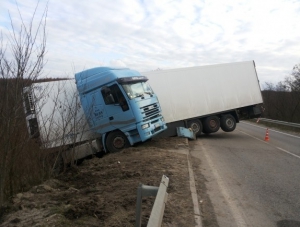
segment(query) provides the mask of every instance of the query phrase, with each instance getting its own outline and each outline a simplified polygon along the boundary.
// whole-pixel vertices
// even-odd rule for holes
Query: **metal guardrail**
[[[156,197],[151,213],[147,226],[148,227],[156,227],[161,226],[164,212],[165,205],[167,201],[168,194],[166,191],[168,186],[169,180],[169,178],[164,175],[163,174],[161,182],[159,187],[151,186],[140,184],[137,191],[137,195],[136,214],[136,220],[135,227],[140,227],[141,225],[141,209],[142,197],[151,196],[156,196]]]
[[[273,123],[277,124],[282,125],[293,127],[300,128],[300,124],[288,122],[281,121],[275,120],[264,118],[259,118],[259,121],[261,121]]]

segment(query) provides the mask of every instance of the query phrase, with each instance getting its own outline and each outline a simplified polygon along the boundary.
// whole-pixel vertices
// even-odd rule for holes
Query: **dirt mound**
[[[194,226],[193,208],[189,183],[189,176],[186,152],[188,148],[187,140],[179,138],[168,138],[170,139],[154,140],[125,150],[119,153],[105,155],[102,159],[94,158],[85,161],[79,166],[70,168],[55,179],[51,179],[40,185],[34,187],[29,191],[15,196],[13,205],[9,208],[10,212],[3,217],[0,226],[115,226],[135,226],[135,213],[137,190],[139,183],[158,187],[163,174],[170,178],[168,190],[169,195],[163,219],[163,226]],[[154,197],[143,198],[142,207],[142,226],[146,226],[154,201]]]

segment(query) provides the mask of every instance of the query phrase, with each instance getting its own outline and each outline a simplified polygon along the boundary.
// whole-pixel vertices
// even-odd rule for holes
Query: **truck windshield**
[[[137,97],[141,97],[145,95],[145,94],[152,95],[153,93],[153,92],[150,86],[145,82],[139,82],[137,83],[133,83],[123,84],[122,86],[124,89],[126,93],[130,99],[133,99]]]

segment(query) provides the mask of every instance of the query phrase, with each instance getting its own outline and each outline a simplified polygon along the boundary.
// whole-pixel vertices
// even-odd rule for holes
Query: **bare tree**
[[[286,77],[285,82],[285,84],[289,87],[292,92],[300,92],[300,64],[298,64],[294,66],[290,77]]]
[[[96,135],[89,130],[88,123],[83,112],[74,80],[68,80],[63,80],[39,83],[34,83],[30,88],[31,92],[31,96],[34,102],[34,109],[33,114],[26,120],[35,120],[38,127],[38,138],[44,153],[51,151],[55,158],[53,169],[55,168],[57,161],[61,168],[62,163],[60,163],[62,157],[68,163],[78,160],[76,159],[89,154],[87,150],[82,156],[76,151],[75,147],[96,137]],[[34,131],[30,134],[34,137],[35,135]]]
[[[20,169],[19,160],[29,155],[23,151],[28,147],[24,145],[32,143],[28,139],[28,135],[26,132],[25,118],[23,108],[22,91],[23,87],[28,86],[31,82],[36,80],[41,74],[45,63],[44,59],[46,51],[46,28],[47,6],[45,8],[41,17],[37,19],[36,16],[39,5],[37,5],[29,22],[23,20],[21,13],[18,8],[20,22],[20,26],[16,27],[10,16],[11,28],[7,37],[1,34],[0,47],[0,84],[1,88],[0,111],[0,198],[0,207],[4,201],[19,189],[15,188],[15,179],[23,173],[19,173],[15,170]],[[23,165],[23,172],[30,171],[28,166]]]
[[[291,104],[291,111],[290,109],[291,115],[291,121],[297,122],[300,123],[300,64],[298,64],[294,66],[291,74],[291,77],[287,77],[285,80],[286,87],[287,86],[288,86],[291,92],[291,99],[286,101],[289,101]]]

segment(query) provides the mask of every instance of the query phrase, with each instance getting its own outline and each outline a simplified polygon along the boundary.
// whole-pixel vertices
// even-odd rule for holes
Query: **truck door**
[[[112,127],[116,129],[120,129],[124,127],[129,126],[135,123],[135,118],[131,109],[126,99],[118,85],[119,84],[113,84],[110,86],[102,87],[101,92],[104,100],[107,116],[111,126]],[[131,130],[128,127],[127,130]]]
[[[101,134],[111,130],[111,128],[107,115],[105,108],[104,102],[102,97],[100,89],[98,89],[94,91],[85,95],[81,98],[81,103],[86,115],[87,121],[88,121],[91,128],[95,131]]]

